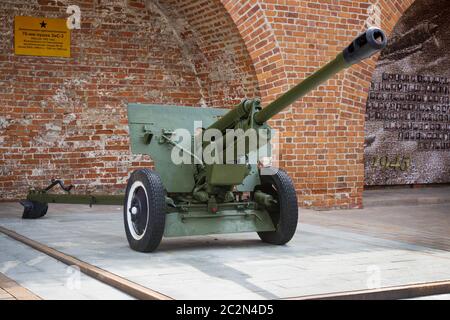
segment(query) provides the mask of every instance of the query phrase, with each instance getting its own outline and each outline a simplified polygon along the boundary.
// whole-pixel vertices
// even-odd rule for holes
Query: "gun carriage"
[[[262,109],[259,99],[244,100],[234,109],[209,108],[132,104],[128,104],[128,119],[132,153],[150,155],[155,165],[154,170],[142,169],[134,171],[129,178],[125,194],[121,196],[103,195],[79,195],[70,193],[72,186],[66,187],[57,179],[47,189],[30,191],[26,200],[20,201],[24,207],[23,218],[36,218],[44,216],[50,203],[122,204],[124,209],[123,214],[126,235],[131,249],[143,252],[151,252],[157,248],[163,237],[167,237],[244,232],[256,232],[264,242],[277,245],[285,244],[292,238],[296,230],[298,218],[298,205],[294,184],[286,172],[280,169],[262,167],[248,159],[263,148],[269,151],[264,155],[270,157],[270,128],[267,121],[293,103],[342,70],[375,54],[386,46],[387,40],[382,30],[371,28],[358,37],[334,59]],[[48,191],[58,183],[67,194],[53,194]],[[254,132],[258,142],[251,144],[249,132]],[[205,161],[205,151],[212,155],[212,159],[221,161]],[[234,139],[226,139],[228,132],[234,132]],[[177,154],[183,161],[173,160]],[[184,132],[184,139],[180,139],[180,132]]]

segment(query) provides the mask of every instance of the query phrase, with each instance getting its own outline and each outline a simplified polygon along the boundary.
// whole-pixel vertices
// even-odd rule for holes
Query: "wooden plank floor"
[[[4,275],[4,274],[0,273],[0,300],[41,300],[41,298],[34,294],[30,291]]]

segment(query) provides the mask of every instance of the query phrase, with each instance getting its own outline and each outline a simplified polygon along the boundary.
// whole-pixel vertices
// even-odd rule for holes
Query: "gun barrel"
[[[387,38],[382,30],[377,28],[371,28],[359,36],[342,52],[337,55],[335,59],[330,62],[284,94],[275,100],[262,110],[255,114],[255,121],[260,124],[264,123],[288,106],[311,91],[330,78],[342,70],[367,58],[370,57],[386,47],[387,43]]]

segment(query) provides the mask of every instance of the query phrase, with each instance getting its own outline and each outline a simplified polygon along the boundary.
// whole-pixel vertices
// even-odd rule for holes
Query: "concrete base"
[[[296,234],[291,242],[284,246],[264,245],[254,233],[164,239],[157,252],[148,254],[134,252],[128,246],[124,232],[121,207],[93,207],[74,205],[50,205],[48,215],[39,220],[20,220],[21,208],[18,204],[4,204],[0,205],[0,225],[13,230],[23,235],[157,291],[177,299],[270,299],[399,285],[450,279],[450,251],[389,239],[365,235],[359,230],[349,231],[329,224],[321,226],[311,221],[331,213],[309,212],[303,215]],[[58,279],[67,280],[66,267],[49,273],[47,266],[35,267],[39,272],[20,271],[24,264],[17,261],[33,260],[34,251],[30,252],[20,244],[0,235],[0,246],[2,253],[0,260],[0,271],[45,298],[61,298],[62,291],[37,286],[36,282]],[[91,279],[81,277],[81,289],[89,293],[89,297],[106,298],[104,294],[108,292],[118,298],[124,297],[112,289],[93,285]],[[419,211],[432,215],[433,211],[450,212],[448,204],[417,207]],[[399,207],[385,207],[382,212],[397,212]],[[72,298],[89,298],[81,294],[74,294]],[[356,214],[362,215],[365,210],[352,210]]]

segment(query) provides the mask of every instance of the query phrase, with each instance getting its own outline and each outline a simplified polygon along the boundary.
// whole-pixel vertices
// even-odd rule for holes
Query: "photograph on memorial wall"
[[[366,107],[365,142],[365,185],[392,185],[446,183],[450,182],[450,104],[449,99],[450,73],[450,7],[447,0],[417,0],[407,11],[395,27],[387,47],[382,51],[373,76]]]

